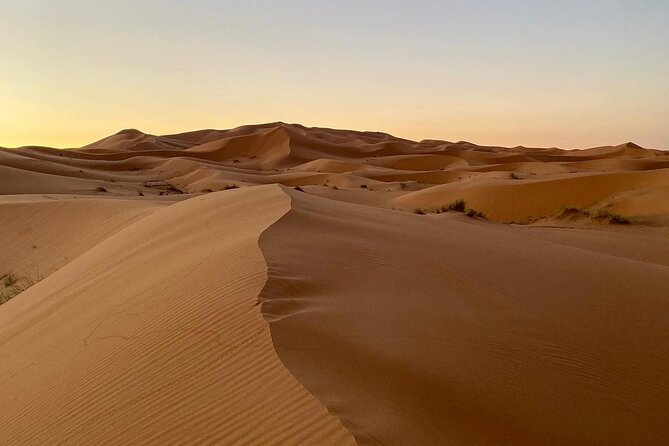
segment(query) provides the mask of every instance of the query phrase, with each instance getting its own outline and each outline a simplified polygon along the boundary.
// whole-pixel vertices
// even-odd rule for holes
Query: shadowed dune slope
[[[360,444],[478,445],[662,446],[669,437],[669,360],[665,353],[669,347],[669,305],[666,292],[669,288],[669,242],[663,237],[644,239],[637,250],[638,238],[631,233],[620,237],[611,232],[513,227],[486,223],[451,214],[421,216],[339,202],[290,191],[292,208],[263,234],[259,244],[269,266],[270,277],[261,294],[263,314],[268,319],[276,352],[292,373],[352,431]]]
[[[0,437],[2,445],[57,444],[232,444],[353,444],[353,437],[282,365],[273,349],[267,324],[261,315],[256,299],[266,280],[266,265],[257,244],[260,233],[289,210],[289,199],[276,185],[201,196],[155,211],[114,234],[0,308]]]

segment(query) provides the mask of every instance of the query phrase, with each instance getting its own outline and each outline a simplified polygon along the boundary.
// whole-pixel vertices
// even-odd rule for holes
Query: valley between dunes
[[[0,303],[0,445],[101,444],[345,445],[586,446],[667,445],[669,427],[669,153],[628,144],[581,150],[484,147],[465,142],[409,141],[383,133],[311,128],[293,124],[274,123],[155,137],[130,128],[79,149],[28,147],[0,150]]]

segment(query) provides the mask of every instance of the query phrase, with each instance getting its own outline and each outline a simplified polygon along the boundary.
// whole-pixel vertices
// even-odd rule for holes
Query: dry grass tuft
[[[8,273],[0,274],[0,304],[5,303],[32,286],[44,278],[39,274],[31,274],[24,276],[19,276],[9,271]]]

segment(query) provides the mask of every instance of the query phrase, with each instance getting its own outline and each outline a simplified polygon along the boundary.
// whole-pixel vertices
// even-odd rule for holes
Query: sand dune
[[[545,234],[479,222],[457,216],[426,217],[342,203],[334,203],[292,192],[292,209],[262,236],[260,245],[270,266],[270,278],[261,296],[277,352],[289,369],[343,421],[361,444],[564,445],[661,445],[669,435],[664,419],[669,410],[668,362],[662,352],[669,342],[665,296],[669,286],[669,242],[665,237],[647,241],[645,254],[640,254],[637,237],[622,239],[615,235],[555,230]]]
[[[352,444],[626,446],[667,444],[669,404],[668,315],[669,272],[669,153],[628,143],[575,151],[546,148],[480,146],[464,141],[410,141],[384,133],[304,127],[296,124],[268,123],[227,130],[209,129],[170,135],[152,135],[130,128],[78,149],[60,150],[43,147],[0,149],[0,303],[0,341],[0,445],[53,444],[282,444],[295,445]],[[463,199],[463,213],[440,211]]]
[[[288,209],[288,198],[273,185],[263,190],[237,191],[196,198],[158,210],[121,230],[4,306],[0,315],[0,389],[0,436],[3,444],[180,444],[211,443],[238,444],[348,444],[353,439],[340,423],[283,368],[272,347],[270,335],[255,300],[265,281],[266,267],[256,242],[260,233]]]
[[[396,199],[397,203],[406,207],[427,207],[443,203],[448,203],[460,198],[465,200],[474,208],[483,211],[488,218],[499,221],[515,221],[519,222],[553,216],[566,207],[584,208],[605,207],[617,210],[617,202],[627,194],[663,190],[669,185],[669,170],[579,175],[523,180],[491,180],[487,181],[452,183],[441,186],[435,186],[404,195]],[[639,214],[651,217],[663,212],[664,200],[659,199],[648,204]]]
[[[109,200],[90,197],[74,197],[60,196],[56,199],[37,195],[0,196],[0,225],[3,230],[0,236],[0,250],[5,253],[3,260],[4,271],[10,270],[18,273],[45,276],[55,271],[110,236],[137,220],[171,203],[165,200],[131,200],[125,199]]]
[[[632,143],[583,150],[565,151],[554,148],[524,148],[481,147],[471,143],[428,140],[413,142],[383,133],[311,128],[293,124],[270,123],[227,130],[206,130],[161,136],[149,135],[134,129],[125,130],[77,150],[60,151],[46,148],[26,148],[0,151],[0,165],[4,170],[0,182],[0,192],[7,194],[24,193],[59,193],[94,194],[104,189],[107,194],[116,195],[217,191],[232,187],[274,183],[288,185],[401,190],[407,192],[400,197],[389,197],[382,206],[407,208],[436,207],[458,198],[464,199],[492,220],[527,223],[552,217],[565,207],[605,208],[619,213],[626,209],[625,196],[632,192],[645,195],[644,206],[635,206],[631,215],[640,224],[665,224],[668,215],[663,201],[649,198],[663,195],[669,166],[669,154],[658,150],[646,149]],[[164,188],[150,187],[162,181]]]

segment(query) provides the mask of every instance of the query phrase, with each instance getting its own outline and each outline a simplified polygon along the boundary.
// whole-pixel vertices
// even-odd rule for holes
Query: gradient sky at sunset
[[[228,128],[243,124],[281,120],[309,125],[384,131],[413,139],[432,138],[470,141],[481,144],[587,147],[633,141],[648,147],[669,148],[669,0],[588,1],[376,0],[337,1],[89,0],[0,0],[0,147],[33,144],[61,147],[79,146],[129,127],[160,134],[205,128]]]

